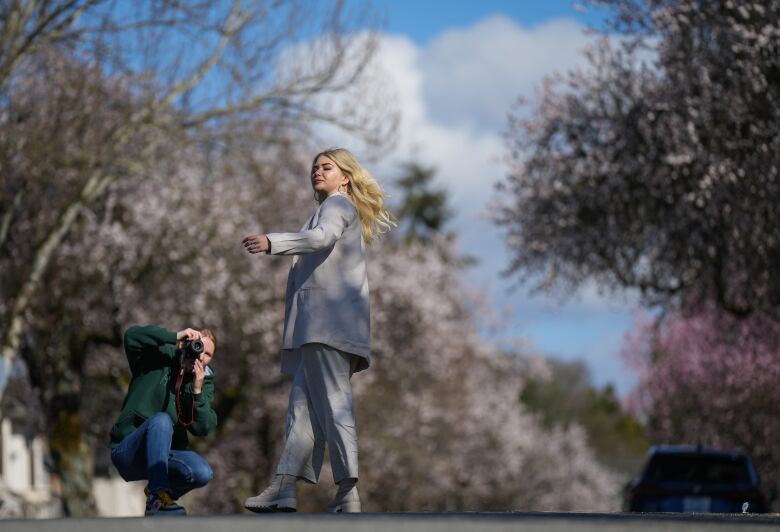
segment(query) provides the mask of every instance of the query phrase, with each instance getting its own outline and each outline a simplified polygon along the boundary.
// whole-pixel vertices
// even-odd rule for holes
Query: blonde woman
[[[250,254],[295,255],[288,277],[282,352],[282,372],[294,376],[288,407],[287,436],[274,479],[269,487],[257,496],[247,499],[245,507],[255,512],[297,511],[295,482],[300,479],[317,484],[327,442],[335,482],[338,486],[337,494],[327,507],[329,512],[360,512],[361,506],[356,485],[358,480],[358,444],[350,381],[353,373],[367,369],[370,363],[369,291],[365,258],[365,245],[395,225],[383,204],[383,193],[377,182],[347,149],[333,149],[317,154],[312,163],[311,182],[319,207],[299,232],[249,235],[242,243]]]

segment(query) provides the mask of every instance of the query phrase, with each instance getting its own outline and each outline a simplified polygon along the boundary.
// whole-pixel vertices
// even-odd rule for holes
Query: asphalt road
[[[157,518],[104,518],[82,519],[20,520],[0,521],[0,532],[143,532],[147,531],[184,532],[355,532],[360,531],[383,532],[567,532],[607,532],[630,531],[652,532],[669,531],[693,532],[717,530],[728,531],[780,531],[780,515],[646,514],[544,513],[504,513],[370,514],[344,515],[310,514],[271,514],[204,516]]]

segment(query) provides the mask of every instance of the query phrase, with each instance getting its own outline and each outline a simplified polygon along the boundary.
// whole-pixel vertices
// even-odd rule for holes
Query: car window
[[[704,484],[719,484],[750,483],[750,476],[745,461],[741,459],[731,459],[727,457],[694,455],[655,455],[648,465],[648,469],[645,476],[647,480],[658,482],[684,482]]]

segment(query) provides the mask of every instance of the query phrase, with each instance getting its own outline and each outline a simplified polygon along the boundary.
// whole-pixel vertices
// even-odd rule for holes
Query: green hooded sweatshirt
[[[175,423],[171,449],[186,449],[189,443],[187,431],[196,436],[205,436],[217,427],[217,416],[211,406],[214,395],[214,371],[208,365],[201,393],[197,395],[192,393],[192,377],[187,378],[182,397],[182,412],[186,420],[194,409],[194,420],[186,428],[179,423],[176,407],[174,386],[179,362],[179,352],[176,347],[176,333],[154,325],[130,327],[125,333],[124,340],[125,352],[133,375],[119,416],[110,433],[110,445],[112,449],[150,417],[159,412],[167,412]]]

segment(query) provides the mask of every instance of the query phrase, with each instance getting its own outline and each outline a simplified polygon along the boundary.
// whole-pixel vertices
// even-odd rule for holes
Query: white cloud
[[[420,48],[407,38],[389,35],[383,37],[378,60],[395,85],[402,115],[399,148],[377,168],[378,175],[394,176],[401,161],[412,159],[436,166],[440,183],[448,189],[457,214],[453,224],[465,251],[479,257],[482,262],[472,277],[486,288],[505,292],[508,282],[498,279],[509,260],[499,230],[487,220],[487,207],[494,194],[494,186],[508,171],[503,162],[505,147],[502,131],[507,113],[519,94],[531,98],[545,75],[574,68],[585,61],[582,51],[590,41],[583,26],[571,20],[558,19],[527,30],[504,16],[491,16],[468,28],[447,31]],[[565,309],[613,310],[615,302],[596,293],[594,287],[587,287]],[[552,306],[551,300],[537,299],[522,302],[540,310]]]
[[[491,16],[468,28],[448,31],[437,38],[421,53],[420,66],[425,76],[425,98],[429,105],[431,119],[442,125],[464,125],[482,132],[495,132],[505,128],[507,111],[519,96],[531,97],[536,86],[544,76],[556,69],[566,70],[581,62],[581,51],[588,42],[581,25],[571,20],[557,19],[530,29],[523,28],[510,19],[502,16]]]
[[[413,158],[437,166],[440,180],[451,190],[453,203],[460,214],[456,224],[465,237],[483,234],[488,224],[478,218],[493,195],[494,185],[507,171],[501,161],[505,151],[502,136],[507,114],[519,95],[531,96],[544,76],[556,70],[568,69],[583,61],[581,51],[589,41],[579,24],[569,20],[555,20],[531,29],[525,29],[504,16],[491,16],[468,28],[446,31],[425,47],[418,47],[405,37],[384,36],[378,60],[396,85],[402,115],[399,149],[382,168],[391,171],[398,160]]]

